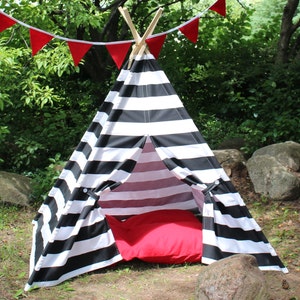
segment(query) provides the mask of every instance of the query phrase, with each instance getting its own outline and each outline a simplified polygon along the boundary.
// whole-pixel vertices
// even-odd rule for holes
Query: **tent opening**
[[[128,179],[122,184],[108,193],[103,193],[98,201],[98,205],[102,208],[105,215],[110,215],[122,220],[132,216],[157,210],[176,209],[192,211],[195,214],[199,214],[198,203],[194,200],[195,189],[190,186],[179,179],[167,168],[157,153],[150,137],[147,136],[146,142],[134,168]],[[198,198],[203,199],[201,190],[197,190]]]

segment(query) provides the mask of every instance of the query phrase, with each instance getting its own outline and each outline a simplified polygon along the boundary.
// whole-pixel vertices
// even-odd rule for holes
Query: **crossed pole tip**
[[[151,36],[161,16],[163,9],[159,8],[156,13],[150,24],[142,37],[141,38],[135,27],[133,23],[127,8],[124,8],[120,7],[118,8],[121,14],[128,25],[134,38],[135,42],[135,43],[132,48],[132,51],[129,57],[129,60],[128,69],[130,69],[132,61],[136,55],[141,55],[145,53],[150,53],[148,49],[147,48],[146,39],[150,36]]]

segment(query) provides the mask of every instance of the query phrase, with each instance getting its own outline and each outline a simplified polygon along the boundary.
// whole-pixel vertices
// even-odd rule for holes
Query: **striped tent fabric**
[[[202,263],[207,264],[234,254],[243,253],[251,254],[255,256],[261,269],[287,271],[274,250],[249,212],[243,201],[188,114],[165,74],[150,53],[135,57],[130,69],[125,65],[108,95],[63,170],[47,198],[40,208],[33,222],[33,238],[30,262],[30,276],[25,288],[53,286],[75,276],[109,266],[123,260],[105,216],[109,215],[122,219],[148,212],[166,209],[176,209],[187,210],[201,215],[203,224],[203,252]]]

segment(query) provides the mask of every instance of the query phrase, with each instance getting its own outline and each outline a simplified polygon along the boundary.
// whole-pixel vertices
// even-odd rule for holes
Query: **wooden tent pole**
[[[134,25],[131,18],[127,8],[125,8],[119,7],[118,9],[128,25],[131,31],[135,41],[135,45],[133,45],[133,49],[130,55],[129,59],[128,70],[131,66],[131,64],[135,55],[141,55],[144,53],[149,53],[149,51],[147,48],[146,40],[153,32],[158,22],[163,10],[162,8],[159,8],[150,24],[144,34],[142,38],[141,38]]]
[[[125,8],[119,7],[118,9],[126,22],[130,29],[136,43],[140,43],[139,42],[141,38],[136,29],[133,23],[127,8]]]

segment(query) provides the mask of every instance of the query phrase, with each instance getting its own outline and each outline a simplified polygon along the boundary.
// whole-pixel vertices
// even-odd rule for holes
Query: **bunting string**
[[[54,38],[67,42],[70,51],[73,59],[74,65],[77,66],[92,46],[105,46],[119,70],[120,69],[126,56],[131,44],[135,42],[134,40],[103,42],[89,41],[72,39],[50,33],[27,24],[10,16],[4,12],[0,10],[0,33],[16,24],[29,28],[31,48],[32,48],[32,57],[36,54]],[[199,20],[207,11],[212,10],[224,17],[226,16],[226,0],[218,0],[213,4],[204,10],[191,19],[180,25],[164,32],[151,35],[146,41],[147,44],[151,53],[157,58],[164,43],[167,35],[175,31],[179,31],[189,40],[194,43],[196,43],[198,39],[199,27]]]

